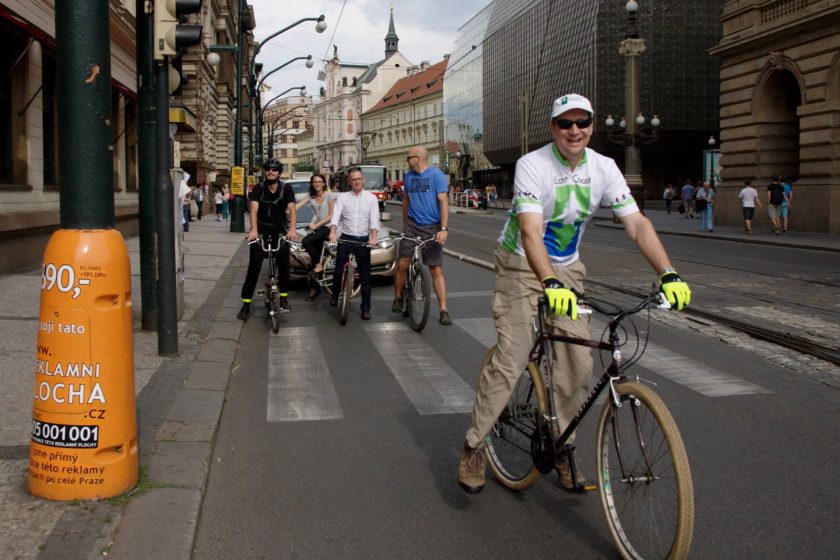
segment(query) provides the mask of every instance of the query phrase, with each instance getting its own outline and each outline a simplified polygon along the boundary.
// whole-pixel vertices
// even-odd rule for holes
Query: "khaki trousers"
[[[532,342],[532,321],[536,314],[538,298],[543,295],[542,287],[525,258],[497,247],[495,255],[496,283],[490,298],[498,336],[498,350],[486,368],[480,372],[471,423],[466,435],[466,440],[470,447],[475,448],[482,444],[509,400],[514,387],[521,374],[526,371]],[[555,357],[553,364],[553,390],[561,430],[569,423],[588,394],[593,361],[588,347],[553,342]],[[575,322],[568,318],[550,315],[548,324],[552,332],[582,338],[590,338],[590,320],[588,315],[580,316]],[[583,282],[586,272],[585,267],[579,260],[568,266],[554,266],[556,275],[565,286],[583,293]]]

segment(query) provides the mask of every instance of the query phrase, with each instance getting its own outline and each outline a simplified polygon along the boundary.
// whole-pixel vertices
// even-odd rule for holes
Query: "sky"
[[[342,62],[368,64],[384,59],[384,38],[388,31],[390,8],[394,9],[395,30],[399,38],[399,51],[414,64],[427,60],[434,64],[452,51],[458,29],[492,0],[317,0],[290,2],[281,2],[277,0],[248,0],[254,9],[256,24],[255,39],[259,41],[302,18],[324,15],[328,28],[322,33],[316,33],[314,21],[303,22],[272,39],[261,48],[256,60],[264,64],[263,69],[267,72],[298,56],[312,55],[314,64],[311,69],[306,69],[304,60],[295,61],[267,78],[265,83],[272,86],[271,93],[263,95],[264,102],[289,88],[305,85],[308,95],[317,96],[320,88],[324,83],[317,80],[318,71],[324,67],[324,58],[332,58],[333,44],[338,45],[338,53]]]

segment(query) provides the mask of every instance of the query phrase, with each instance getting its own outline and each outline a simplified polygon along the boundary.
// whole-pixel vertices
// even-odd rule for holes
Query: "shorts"
[[[780,216],[781,209],[781,205],[768,204],[768,216],[771,218],[779,218]]]
[[[433,237],[440,229],[440,224],[434,224],[423,226],[417,224],[409,217],[405,223],[403,235],[410,237],[417,237],[424,238]],[[423,260],[426,265],[433,266],[438,266],[442,265],[443,259],[443,246],[435,242],[426,244],[422,250]],[[399,246],[399,258],[410,258],[414,252],[415,243],[405,239],[401,239]]]
[[[755,211],[755,207],[742,207],[743,218],[747,220],[749,220],[753,219]]]
[[[780,208],[780,217],[785,218],[787,218],[789,214],[789,207],[787,203],[783,203]]]

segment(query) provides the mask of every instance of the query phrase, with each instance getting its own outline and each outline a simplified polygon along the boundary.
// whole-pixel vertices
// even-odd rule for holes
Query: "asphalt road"
[[[292,310],[275,336],[259,313],[246,323],[219,430],[193,554],[196,559],[261,558],[616,558],[596,494],[575,496],[562,491],[550,475],[522,494],[508,491],[491,479],[481,495],[464,495],[455,479],[462,438],[468,422],[467,401],[492,331],[488,301],[492,272],[448,258],[445,264],[454,326],[444,327],[432,321],[422,333],[406,332],[403,318],[390,312],[391,285],[375,286],[372,322],[362,322],[356,308],[346,326],[340,326],[325,297],[306,304],[304,291],[291,295]],[[839,545],[840,444],[834,430],[840,420],[839,391],[736,346],[694,331],[655,322],[651,324],[651,346],[638,374],[653,383],[674,414],[687,446],[695,486],[696,516],[693,558],[835,558]],[[840,277],[840,265],[810,252],[675,237],[663,239],[682,274],[698,280],[695,296],[699,300],[717,293],[719,307],[774,308],[772,303],[749,299],[749,288],[740,292],[737,277],[779,289],[795,304],[806,300],[815,310],[800,308],[801,316],[830,322],[839,309],[834,301],[820,314],[819,294],[802,299],[801,285],[830,287]],[[588,231],[583,252],[590,276],[646,285],[655,279],[622,232],[593,227]],[[503,219],[499,213],[452,217],[449,248],[489,260]],[[594,413],[578,431],[579,458],[588,474],[594,476]],[[734,287],[736,293],[719,294],[721,287]],[[604,290],[603,297],[622,298]]]

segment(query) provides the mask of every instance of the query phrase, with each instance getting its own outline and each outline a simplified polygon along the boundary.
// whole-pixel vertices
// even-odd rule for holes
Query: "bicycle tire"
[[[427,267],[421,265],[412,269],[413,279],[411,291],[405,296],[408,298],[409,320],[409,324],[414,331],[422,331],[426,324],[429,316],[430,306],[430,294],[431,278],[430,273]]]
[[[341,292],[339,295],[338,309],[339,313],[339,323],[342,325],[346,324],[349,316],[350,302],[352,295],[352,288],[355,271],[352,262],[348,262],[342,280]]]
[[[273,293],[272,291],[271,297],[270,316],[271,320],[272,330],[275,334],[279,332],[280,324],[279,294]]]
[[[602,505],[612,537],[624,559],[633,560],[662,558],[681,559],[687,558],[693,536],[694,514],[693,484],[686,451],[675,421],[661,398],[650,388],[634,382],[625,382],[614,385],[623,406],[617,408],[610,395],[599,416],[597,427],[597,467]],[[622,463],[626,471],[622,473]]]
[[[525,490],[537,482],[542,475],[534,464],[531,448],[533,435],[537,428],[537,422],[543,421],[547,414],[548,409],[543,381],[534,362],[530,362],[519,378],[509,400],[486,439],[485,453],[491,470],[498,481],[507,488],[518,491]],[[495,344],[484,358],[480,371],[484,371],[498,348]]]

